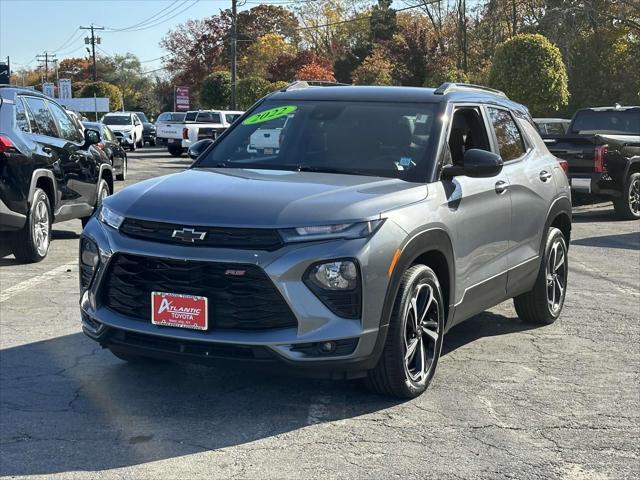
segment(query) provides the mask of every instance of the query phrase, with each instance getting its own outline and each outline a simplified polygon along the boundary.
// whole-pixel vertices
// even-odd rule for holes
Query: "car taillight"
[[[97,147],[101,149],[103,149],[105,146],[106,145],[102,142],[100,142],[96,144]]]
[[[567,176],[569,176],[569,165],[567,161],[566,160],[558,159],[558,162],[560,166]]]
[[[186,140],[189,138],[188,135],[188,128],[184,127],[182,131],[182,138]]]
[[[4,152],[14,148],[16,147],[14,145],[9,138],[3,135],[0,135],[0,153],[4,153]]]
[[[594,172],[601,173],[606,172],[605,159],[606,154],[608,149],[608,145],[600,145],[595,148],[594,163]]]

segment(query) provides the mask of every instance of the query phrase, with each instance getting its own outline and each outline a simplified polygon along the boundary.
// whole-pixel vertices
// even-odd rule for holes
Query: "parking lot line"
[[[62,265],[10,287],[0,293],[0,304],[6,301],[17,294],[43,282],[50,280],[61,273],[66,272],[77,267],[77,262],[73,262]]]

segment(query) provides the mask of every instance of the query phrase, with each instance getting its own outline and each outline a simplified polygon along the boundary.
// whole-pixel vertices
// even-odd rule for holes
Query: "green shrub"
[[[216,71],[207,76],[204,80],[201,87],[199,98],[203,108],[214,108],[223,109],[228,108],[230,102],[231,88],[231,73],[227,71]]]

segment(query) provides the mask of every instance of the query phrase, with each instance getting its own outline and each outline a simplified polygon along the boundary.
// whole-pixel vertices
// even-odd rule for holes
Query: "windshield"
[[[402,103],[309,101],[281,102],[269,101],[262,104],[240,123],[236,123],[232,129],[195,167],[221,167],[311,171],[367,175],[400,178],[410,181],[425,181],[428,162],[432,162],[427,156],[437,123],[434,119],[436,104],[416,104]]]
[[[110,115],[103,117],[102,122],[107,125],[131,125],[131,117],[127,115]]]
[[[572,133],[591,132],[607,132],[617,134],[629,134],[640,135],[640,109],[635,108],[626,110],[609,110],[601,111],[587,110],[579,111],[574,118],[572,127]]]
[[[135,112],[138,117],[139,118],[141,122],[145,123],[149,123],[149,121],[146,116],[143,112]]]

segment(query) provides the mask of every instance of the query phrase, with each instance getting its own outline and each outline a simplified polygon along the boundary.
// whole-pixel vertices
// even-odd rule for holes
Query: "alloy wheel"
[[[439,305],[434,295],[433,287],[428,284],[423,283],[416,286],[413,291],[404,316],[404,336],[405,348],[404,365],[407,376],[414,382],[420,382],[427,378],[434,363],[440,334],[439,320]]]
[[[631,211],[636,216],[640,214],[640,177],[633,180],[630,186],[629,193],[629,206]]]
[[[50,229],[49,212],[44,200],[39,200],[35,206],[34,210],[33,227],[33,238],[34,244],[39,255],[43,256],[47,254],[50,238]]]
[[[557,315],[561,309],[563,304],[566,288],[567,269],[566,266],[566,250],[563,243],[557,239],[553,244],[549,252],[546,268],[546,279],[547,301],[550,311],[553,315]]]

